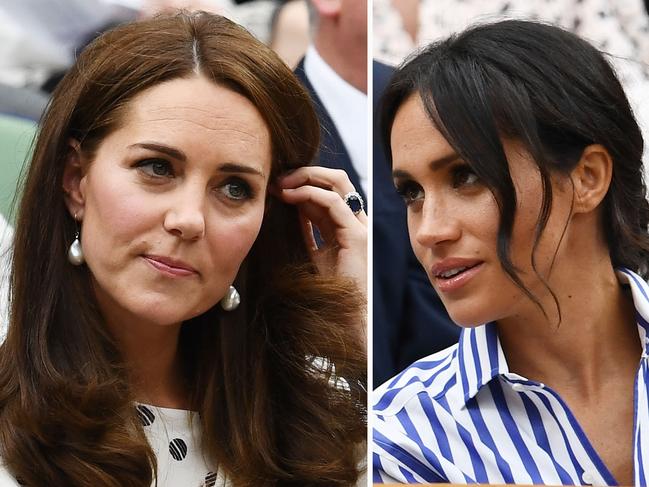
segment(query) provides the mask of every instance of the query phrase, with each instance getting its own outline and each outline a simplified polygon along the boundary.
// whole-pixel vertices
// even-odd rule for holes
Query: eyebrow
[[[128,146],[128,148],[141,148],[165,154],[173,158],[182,162],[186,162],[187,157],[183,151],[169,146],[157,143],[146,142],[144,143],[138,143]],[[243,173],[265,177],[264,173],[260,170],[254,167],[248,165],[233,163],[225,163],[218,166],[218,170],[221,172],[230,173]]]
[[[225,163],[219,166],[219,171],[229,173],[244,173],[264,177],[264,173],[262,171],[250,166],[246,165],[239,164],[233,163]]]
[[[144,142],[146,143],[138,143],[128,146],[128,148],[142,148],[162,153],[180,161],[186,161],[187,157],[186,157],[185,153],[178,149],[168,146],[156,143]]]
[[[457,153],[453,152],[449,154],[438,159],[431,161],[428,165],[431,171],[435,172],[440,170],[459,159],[461,158]],[[408,172],[404,170],[397,169],[392,172],[392,177],[395,179],[412,179],[412,175]]]

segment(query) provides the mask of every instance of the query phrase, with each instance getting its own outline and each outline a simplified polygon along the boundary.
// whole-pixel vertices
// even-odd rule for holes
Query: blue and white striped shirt
[[[457,345],[418,361],[375,391],[373,443],[374,482],[420,483],[424,482],[604,485],[616,485],[615,480],[591,445],[571,412],[556,392],[543,384],[530,381],[509,371],[494,323],[464,330]],[[649,479],[649,286],[633,272],[623,269],[617,273],[620,283],[629,285],[636,310],[636,319],[641,342],[644,350],[636,378],[634,401],[633,461],[635,485],[647,487]]]

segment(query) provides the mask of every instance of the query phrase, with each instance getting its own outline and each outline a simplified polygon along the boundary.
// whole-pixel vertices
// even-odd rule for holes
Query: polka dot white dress
[[[230,483],[204,458],[201,448],[201,430],[197,413],[184,410],[164,408],[150,405],[138,404],[136,408],[138,416],[142,422],[146,436],[157,458],[158,468],[158,487],[230,487]],[[10,473],[0,463],[0,487],[20,487],[20,485]]]
[[[164,408],[139,403],[136,407],[139,418],[142,422],[146,436],[157,458],[158,468],[158,487],[176,487],[180,486],[195,487],[229,486],[229,484],[203,456],[201,446],[201,431],[197,413],[184,410]]]

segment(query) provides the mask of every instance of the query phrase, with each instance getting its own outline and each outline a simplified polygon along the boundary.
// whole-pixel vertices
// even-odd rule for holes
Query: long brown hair
[[[43,118],[25,183],[17,220],[11,287],[11,315],[7,338],[0,350],[0,449],[7,468],[26,485],[107,486],[149,486],[155,477],[156,460],[137,418],[127,371],[115,341],[107,330],[89,284],[89,269],[68,265],[65,253],[76,229],[63,201],[62,177],[69,140],[74,137],[89,160],[102,140],[119,126],[124,109],[136,94],[163,81],[200,74],[245,96],[257,107],[271,131],[272,163],[271,180],[280,173],[311,162],[318,145],[319,126],[306,92],[278,57],[239,26],[217,15],[181,13],[122,26],[101,36],[85,50],[57,88]],[[179,345],[192,408],[200,413],[203,453],[236,485],[346,485],[357,481],[358,447],[365,440],[365,359],[357,332],[364,307],[352,283],[318,275],[306,252],[295,209],[275,200],[269,201],[260,233],[235,282],[242,295],[242,306],[226,316],[217,307],[183,324]]]

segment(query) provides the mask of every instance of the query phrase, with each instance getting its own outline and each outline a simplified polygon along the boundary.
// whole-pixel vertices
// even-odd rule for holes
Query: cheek
[[[512,235],[512,259],[515,265],[521,268],[523,274],[535,274],[532,268],[533,261],[538,270],[544,273],[550,264],[554,252],[559,242],[564,221],[562,211],[558,210],[557,206],[559,194],[553,190],[553,205],[539,242],[535,244],[538,223],[544,200],[543,188],[539,177],[526,179],[522,185],[517,187],[517,193],[518,203]]]
[[[212,217],[207,232],[211,255],[215,258],[215,266],[222,267],[235,268],[235,273],[249,252],[259,233],[263,219],[264,209],[263,204],[250,209],[244,213],[236,216],[225,216],[221,215]]]
[[[512,232],[511,245],[512,260],[516,266],[525,269],[531,265],[536,229],[536,223],[538,216],[538,209],[521,207],[517,211]]]
[[[82,227],[82,237],[84,248],[84,252],[92,261],[92,255],[101,254],[103,260],[110,262],[109,256],[117,254],[151,226],[153,221],[159,213],[152,201],[148,201],[142,192],[129,191],[126,186],[116,181],[107,179],[101,184],[89,184],[84,209],[84,215]]]
[[[474,253],[479,254],[497,253],[497,248],[498,232],[500,221],[500,215],[497,204],[493,195],[489,192],[485,192],[477,204],[471,205],[465,205],[462,209],[461,218],[464,223],[467,235],[472,237],[476,242]]]

